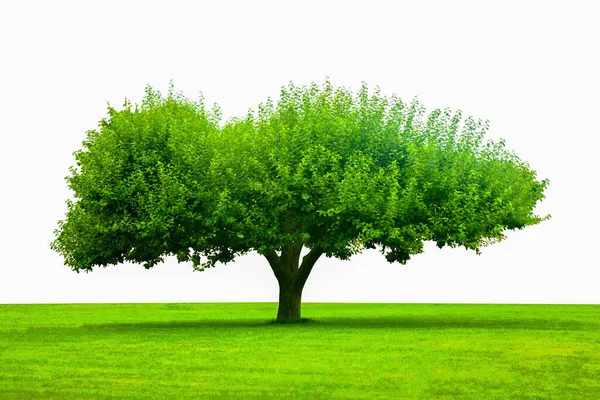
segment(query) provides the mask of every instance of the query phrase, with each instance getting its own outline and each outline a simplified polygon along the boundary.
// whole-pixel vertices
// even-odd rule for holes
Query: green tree
[[[191,262],[198,271],[254,250],[267,259],[280,285],[278,321],[299,321],[302,290],[315,263],[322,256],[346,259],[365,249],[379,249],[390,262],[406,263],[411,255],[423,252],[423,241],[434,241],[439,246],[461,246],[479,252],[482,246],[505,239],[504,231],[534,225],[547,218],[534,215],[535,204],[542,199],[548,180],[538,180],[530,166],[505,148],[504,142],[483,141],[489,124],[471,117],[463,119],[460,111],[434,110],[428,114],[416,100],[408,104],[394,96],[388,97],[364,84],[357,94],[326,81],[324,85],[284,86],[276,105],[270,99],[245,117],[233,119],[221,125],[219,108],[207,109],[202,101],[192,101],[171,89],[166,97],[149,87],[140,107],[126,101],[121,111],[110,107],[99,128],[88,132],[82,148],[75,153],[76,165],[66,179],[74,194],[64,220],[59,222],[52,248],[64,256],[65,264],[78,271],[130,261],[150,268],[168,255],[175,255],[180,262]]]

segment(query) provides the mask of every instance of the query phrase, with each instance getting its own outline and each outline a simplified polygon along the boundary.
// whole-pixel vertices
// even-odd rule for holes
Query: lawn
[[[303,304],[303,316],[313,320],[307,324],[279,325],[266,323],[276,315],[276,303],[207,303],[187,304],[0,305],[0,398],[70,399],[103,398],[119,399],[254,398],[390,399],[407,398],[539,398],[600,399],[600,305],[470,305],[398,304]]]

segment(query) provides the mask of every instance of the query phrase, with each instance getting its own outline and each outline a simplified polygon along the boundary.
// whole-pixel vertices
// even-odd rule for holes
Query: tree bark
[[[276,322],[280,323],[297,322],[301,322],[301,299],[303,288],[314,265],[318,259],[323,253],[320,248],[314,248],[306,255],[302,259],[300,264],[300,254],[302,249],[302,245],[296,245],[292,244],[282,249],[280,256],[274,251],[270,251],[265,255],[279,283],[279,305]]]
[[[277,317],[277,322],[283,323],[284,322],[299,322],[301,319],[301,300],[302,290],[296,290],[293,286],[282,284],[280,281],[279,302]]]

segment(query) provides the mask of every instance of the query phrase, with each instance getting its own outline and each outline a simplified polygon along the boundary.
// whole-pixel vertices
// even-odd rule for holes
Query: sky
[[[552,214],[552,219],[521,231],[509,232],[507,240],[483,249],[482,256],[463,249],[439,249],[427,242],[424,252],[404,265],[387,263],[381,254],[370,250],[347,261],[320,258],[304,289],[304,302],[547,303],[600,304],[600,266],[597,241],[600,218],[597,205],[600,89],[598,45],[600,30],[593,2],[372,1],[303,1],[179,1],[1,2],[0,11],[0,303],[177,302],[276,301],[279,290],[266,260],[253,253],[205,272],[192,272],[192,266],[170,259],[150,270],[130,263],[78,274],[70,270],[49,246],[58,221],[64,217],[69,192],[64,179],[87,130],[96,128],[99,120],[106,117],[107,103],[119,107],[126,98],[139,103],[148,84],[164,92],[172,79],[176,88],[193,99],[202,91],[207,102],[220,104],[225,119],[242,115],[269,96],[276,98],[281,86],[291,81],[299,85],[324,82],[327,76],[333,84],[357,89],[362,81],[409,101],[416,97],[429,109],[449,107],[491,122],[488,138],[501,138],[542,177],[551,180],[546,199],[535,209],[539,215]]]

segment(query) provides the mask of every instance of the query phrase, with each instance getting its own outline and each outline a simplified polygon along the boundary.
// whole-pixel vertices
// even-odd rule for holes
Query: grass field
[[[110,398],[118,399],[255,398],[391,399],[406,398],[539,398],[600,399],[600,306],[532,305],[329,304],[303,304],[303,316],[313,319],[309,324],[277,325],[265,323],[276,315],[276,303],[194,304],[0,305],[0,399],[45,398],[65,399]]]

